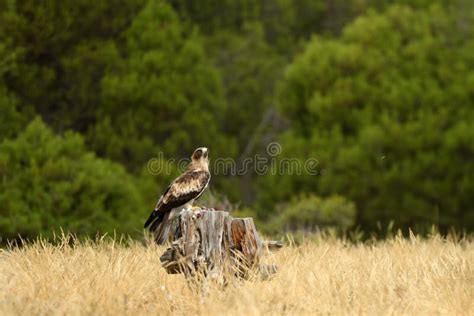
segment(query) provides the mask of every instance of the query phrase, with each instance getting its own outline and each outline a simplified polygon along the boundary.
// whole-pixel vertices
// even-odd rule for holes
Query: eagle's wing
[[[174,181],[166,192],[161,200],[161,205],[168,207],[173,208],[181,206],[194,199],[197,199],[203,192],[207,186],[209,182],[210,178],[210,173],[207,171],[203,171],[189,171],[184,173]]]
[[[150,230],[154,231],[163,220],[166,214],[170,212],[174,208],[184,205],[190,201],[199,197],[205,190],[210,180],[210,174],[208,171],[198,170],[189,170],[174,180],[161,197],[144,226],[146,228],[151,225]]]

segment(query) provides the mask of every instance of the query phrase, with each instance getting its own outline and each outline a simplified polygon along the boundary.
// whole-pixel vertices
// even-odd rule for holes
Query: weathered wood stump
[[[260,239],[252,218],[233,218],[228,212],[203,209],[197,212],[189,211],[183,212],[180,217],[172,239],[172,244],[163,254],[160,258],[162,265],[169,274],[183,273],[187,278],[191,277],[202,276],[224,282],[227,276],[233,275],[242,278],[249,278],[253,276],[268,277],[276,272],[276,267],[260,265],[260,261],[265,249],[280,248],[281,244],[274,242],[267,244]]]

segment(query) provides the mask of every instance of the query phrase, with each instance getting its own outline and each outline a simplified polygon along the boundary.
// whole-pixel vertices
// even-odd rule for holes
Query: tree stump
[[[191,210],[184,211],[180,216],[173,236],[171,245],[160,258],[163,267],[171,274],[182,273],[188,278],[197,276],[215,279],[221,282],[225,282],[227,276],[234,276],[247,279],[253,276],[259,276],[265,279],[276,272],[276,266],[264,266],[259,263],[265,248],[269,249],[268,245],[272,244],[274,248],[280,248],[277,242],[266,243],[262,241],[256,229],[252,218],[234,218],[227,212],[208,209],[202,209],[196,213]]]

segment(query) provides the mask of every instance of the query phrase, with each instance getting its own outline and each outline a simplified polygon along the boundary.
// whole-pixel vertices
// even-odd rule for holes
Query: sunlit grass
[[[406,314],[444,314],[463,315],[474,314],[474,242],[467,240],[457,241],[447,240],[436,236],[429,239],[412,238],[406,239],[396,237],[383,242],[353,244],[337,239],[326,239],[306,242],[298,246],[288,246],[266,257],[265,261],[279,265],[279,271],[271,281],[256,282],[232,280],[225,289],[207,282],[199,291],[189,285],[181,275],[168,275],[160,266],[159,258],[165,247],[145,247],[142,243],[104,239],[96,241],[73,242],[67,237],[53,243],[40,240],[26,247],[0,251],[0,315],[21,314],[65,314],[69,315],[88,314],[112,315],[121,314],[233,314],[237,315],[270,314]]]

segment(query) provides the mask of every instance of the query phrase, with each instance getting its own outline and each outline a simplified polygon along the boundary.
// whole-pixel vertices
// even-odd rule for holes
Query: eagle
[[[209,184],[211,176],[209,170],[209,153],[207,147],[199,147],[193,153],[191,157],[191,161],[184,172],[171,183],[159,199],[154,209],[145,223],[144,228],[148,228],[150,232],[154,233],[157,244],[164,244],[167,240],[169,227],[171,223],[183,210],[192,208],[193,202],[201,196]]]

